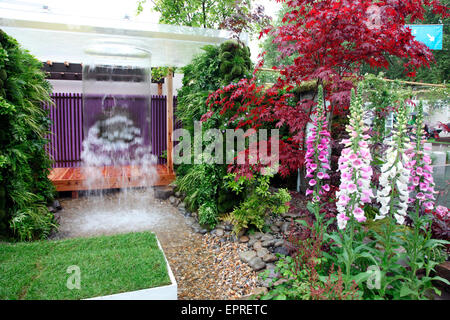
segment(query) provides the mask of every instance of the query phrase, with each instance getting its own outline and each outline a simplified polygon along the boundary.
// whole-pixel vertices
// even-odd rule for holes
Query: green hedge
[[[41,70],[41,63],[20,46],[16,41],[0,29],[0,235],[9,237],[13,236],[21,240],[30,240],[46,237],[54,226],[54,218],[47,208],[47,203],[53,199],[54,193],[54,187],[47,177],[51,166],[51,162],[45,150],[45,146],[48,142],[47,138],[50,122],[47,112],[40,106],[44,102],[51,102],[49,95],[51,91],[51,87],[45,79],[45,75]]]

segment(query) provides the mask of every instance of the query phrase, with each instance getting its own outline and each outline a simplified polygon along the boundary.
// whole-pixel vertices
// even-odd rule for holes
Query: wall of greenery
[[[218,46],[205,46],[202,53],[195,57],[191,63],[183,68],[183,86],[178,92],[178,101],[176,113],[177,118],[182,121],[182,127],[190,132],[192,139],[194,135],[194,122],[199,121],[204,114],[209,111],[206,102],[209,94],[222,86],[241,79],[250,76],[252,68],[249,49],[236,41],[230,40]],[[224,178],[227,174],[227,164],[222,165],[202,163],[203,164],[183,164],[176,167],[178,189],[186,194],[185,201],[191,211],[198,211],[199,222],[204,225],[214,226],[218,221],[218,215],[232,210],[234,206],[238,204],[241,199],[231,194],[225,187]],[[201,124],[203,133],[210,128],[226,128],[228,121],[227,114],[214,116]]]
[[[51,102],[49,95],[52,90],[41,69],[41,63],[20,46],[17,41],[0,30],[0,234],[4,237],[13,237],[22,240],[32,240],[46,237],[55,225],[54,216],[47,210],[47,204],[54,198],[54,187],[47,177],[52,163],[45,150],[50,122],[47,113],[40,105],[44,102]]]

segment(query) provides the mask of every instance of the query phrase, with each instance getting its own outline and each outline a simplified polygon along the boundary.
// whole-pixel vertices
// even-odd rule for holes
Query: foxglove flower
[[[318,99],[315,117],[313,121],[313,127],[309,136],[306,141],[307,151],[305,155],[306,171],[306,177],[309,178],[308,185],[315,188],[306,190],[306,195],[313,195],[314,202],[317,202],[321,195],[330,190],[330,188],[328,184],[323,185],[323,180],[329,179],[330,177],[325,170],[330,169],[329,158],[329,152],[330,134],[327,128],[326,114],[324,106],[323,88],[319,85],[318,92]]]
[[[432,210],[435,205],[434,201],[435,199],[434,194],[437,193],[434,189],[435,185],[433,177],[433,169],[431,166],[431,160],[429,155],[424,152],[424,146],[425,140],[423,138],[424,127],[423,118],[423,105],[421,101],[417,107],[416,124],[413,133],[413,140],[411,143],[411,148],[407,151],[411,157],[411,161],[409,163],[410,168],[409,191],[415,193],[415,197],[409,199],[409,203],[415,203],[417,208],[421,206],[423,208],[427,210]]]
[[[408,183],[410,179],[410,170],[409,166],[411,160],[409,154],[406,153],[407,149],[410,148],[409,139],[406,133],[406,127],[407,123],[406,114],[406,107],[400,106],[395,129],[395,134],[393,140],[387,143],[389,147],[386,152],[385,157],[385,162],[381,168],[381,175],[379,179],[379,184],[381,188],[377,193],[377,202],[381,205],[379,213],[376,215],[375,220],[384,218],[391,213],[399,224],[403,224],[407,212],[409,196]]]
[[[345,229],[347,222],[353,216],[357,222],[364,222],[366,219],[362,207],[367,203],[372,202],[373,195],[370,182],[373,172],[371,165],[372,158],[369,148],[369,141],[370,137],[367,133],[369,129],[363,122],[363,115],[364,113],[361,95],[362,87],[358,87],[358,96],[356,96],[353,89],[349,117],[349,123],[346,128],[351,138],[341,141],[345,146],[338,161],[338,169],[341,173],[341,178],[339,190],[336,194],[338,201],[336,204],[338,212],[337,219],[339,229]]]

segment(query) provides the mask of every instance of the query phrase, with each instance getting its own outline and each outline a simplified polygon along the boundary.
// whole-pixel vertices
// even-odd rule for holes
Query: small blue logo
[[[405,25],[411,29],[411,32],[417,41],[421,42],[428,46],[432,50],[443,50],[443,25]]]

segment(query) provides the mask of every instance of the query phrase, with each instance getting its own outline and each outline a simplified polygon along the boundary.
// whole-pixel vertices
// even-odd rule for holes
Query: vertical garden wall
[[[41,63],[20,46],[17,41],[0,30],[0,233],[4,238],[13,236],[22,240],[29,240],[46,237],[54,226],[54,218],[47,208],[47,203],[53,198],[54,190],[53,186],[47,177],[51,163],[45,149],[47,142],[47,136],[50,123],[47,113],[40,105],[44,102],[51,103],[49,95],[51,88],[41,70]]]

